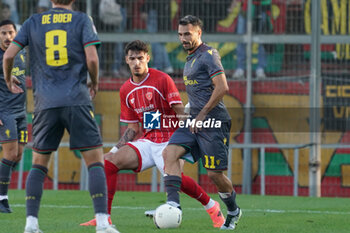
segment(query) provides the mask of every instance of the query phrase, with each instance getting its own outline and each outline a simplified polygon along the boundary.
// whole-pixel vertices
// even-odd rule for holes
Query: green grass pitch
[[[300,197],[272,196],[238,195],[236,200],[244,212],[240,222],[235,231],[241,233],[318,233],[350,233],[350,198],[318,198]],[[212,227],[210,218],[199,203],[185,195],[181,194],[181,201],[183,212],[182,225],[177,229],[157,229],[150,218],[144,217],[144,211],[154,208],[165,202],[165,193],[139,192],[117,192],[112,212],[112,221],[121,233],[148,233],[152,232],[161,233],[192,233],[223,232]],[[83,227],[78,224],[93,218],[93,211],[89,193],[85,191],[58,191],[44,190],[39,216],[40,229],[45,233],[78,233],[82,232],[91,233],[95,232],[94,227]],[[14,212],[10,214],[0,214],[0,233],[23,233],[25,222],[25,208],[24,191],[10,190],[9,194],[11,206]],[[226,211],[222,202],[220,201],[224,215],[226,215]],[[218,195],[211,195],[214,199],[219,200]]]

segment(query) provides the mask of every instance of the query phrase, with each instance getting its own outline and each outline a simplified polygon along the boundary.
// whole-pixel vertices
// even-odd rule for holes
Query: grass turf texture
[[[235,231],[242,233],[279,233],[283,232],[312,233],[343,233],[349,233],[350,207],[350,198],[316,198],[302,197],[270,196],[238,195],[237,200],[243,211],[243,215],[240,222]],[[144,211],[154,208],[165,202],[165,193],[139,192],[117,192],[112,212],[112,221],[121,233],[129,233],[140,232],[144,233],[155,232],[164,233],[223,232],[218,229],[213,228],[209,217],[200,203],[181,193],[181,202],[183,210],[183,220],[179,229],[157,229],[153,223],[153,220],[144,216]],[[58,191],[44,190],[39,216],[39,224],[44,233],[66,233],[95,232],[95,227],[83,227],[78,224],[93,218],[93,211],[89,193],[85,191]],[[0,214],[0,233],[23,233],[25,222],[25,208],[24,191],[10,190],[9,195],[13,214]],[[224,214],[226,214],[223,203],[220,201]],[[212,195],[214,199],[219,200],[218,195]]]

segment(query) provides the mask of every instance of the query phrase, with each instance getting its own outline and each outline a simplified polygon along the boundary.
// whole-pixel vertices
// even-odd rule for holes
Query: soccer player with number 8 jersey
[[[14,56],[24,47],[28,45],[31,58],[30,63],[32,78],[34,98],[33,142],[33,164],[26,181],[26,220],[25,233],[39,233],[38,215],[44,180],[48,170],[48,165],[51,153],[57,149],[65,129],[70,133],[70,148],[81,151],[88,168],[89,189],[97,219],[96,233],[118,233],[116,229],[108,223],[107,204],[107,193],[102,148],[102,141],[98,127],[94,117],[91,99],[95,96],[98,89],[98,70],[99,64],[96,46],[100,44],[91,19],[84,13],[71,11],[74,0],[51,0],[53,8],[46,12],[34,15],[25,21],[20,31],[4,55],[3,67],[5,79],[9,88],[17,87],[11,76]],[[91,80],[90,94],[87,84],[87,72],[89,72]]]

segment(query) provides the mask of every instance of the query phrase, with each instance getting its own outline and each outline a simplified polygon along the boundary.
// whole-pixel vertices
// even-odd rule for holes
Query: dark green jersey
[[[13,43],[22,48],[28,45],[30,57],[30,66],[32,77],[35,111],[66,106],[87,105],[91,104],[89,93],[87,86],[87,67],[84,49],[87,46],[100,44],[91,19],[85,13],[71,11],[60,8],[54,8],[46,12],[39,14],[35,14],[25,21]]]
[[[12,71],[12,75],[16,76],[19,81],[22,83],[17,85],[25,91],[23,93],[15,94],[11,93],[6,84],[3,73],[3,56],[5,52],[0,48],[0,113],[4,113],[13,114],[21,113],[25,111],[26,92],[25,77],[25,50],[22,51],[15,57],[13,70]]]
[[[221,59],[216,49],[214,49],[205,44],[201,44],[192,54],[190,54],[187,58],[184,69],[183,75],[184,82],[186,86],[186,90],[189,99],[191,110],[190,114],[195,118],[201,110],[206,105],[210,98],[214,89],[212,78],[224,72],[221,62]],[[225,106],[221,100],[216,107],[212,109],[207,116],[207,118],[214,118],[218,120],[226,121],[231,119],[229,114]]]

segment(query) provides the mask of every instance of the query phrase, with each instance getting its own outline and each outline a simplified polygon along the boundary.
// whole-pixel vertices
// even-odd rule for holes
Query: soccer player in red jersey
[[[144,42],[138,40],[128,43],[125,49],[126,62],[129,66],[133,76],[123,84],[120,90],[121,112],[120,121],[128,123],[128,127],[122,137],[116,145],[109,153],[105,154],[105,170],[107,179],[108,193],[108,213],[110,214],[113,200],[117,185],[117,173],[121,170],[133,170],[139,172],[155,166],[164,175],[164,162],[162,156],[162,152],[176,128],[177,127],[162,127],[160,119],[160,115],[164,119],[171,121],[171,117],[175,121],[177,120],[176,116],[184,115],[184,108],[178,91],[173,81],[167,74],[152,68],[148,68],[148,63],[150,59],[147,46]],[[191,178],[182,174],[182,184],[180,190],[193,198],[197,199],[204,207],[212,219],[214,227],[219,227],[224,223],[224,218],[221,212],[219,203],[210,198],[200,186]],[[143,125],[143,134],[141,138],[133,142],[139,130],[139,122]],[[95,225],[95,219],[80,225],[88,226]]]

